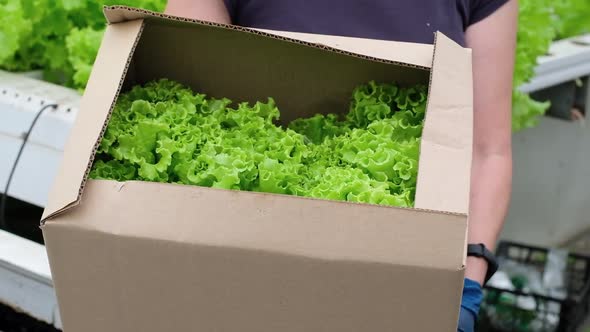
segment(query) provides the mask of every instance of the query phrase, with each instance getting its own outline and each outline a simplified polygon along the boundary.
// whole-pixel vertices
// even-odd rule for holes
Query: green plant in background
[[[551,104],[549,101],[541,102],[532,99],[529,94],[523,93],[514,88],[512,99],[512,125],[513,131],[519,131],[526,128],[532,128],[538,125],[539,117],[545,114]]]
[[[104,29],[96,30],[91,27],[80,29],[74,28],[66,38],[66,47],[69,61],[73,68],[74,74],[72,78],[74,86],[81,88],[85,87],[90,75],[91,69],[97,54],[104,33]]]
[[[518,39],[514,80],[515,89],[513,93],[513,127],[515,131],[536,126],[540,116],[544,114],[550,106],[550,102],[539,102],[531,99],[529,95],[518,91],[518,87],[530,80],[533,76],[538,57],[547,54],[552,41],[559,38],[565,38],[590,32],[590,0],[562,0],[558,1],[544,0],[520,0]]]
[[[547,53],[552,42],[556,35],[555,29],[551,22],[553,18],[553,12],[552,7],[553,1],[549,0],[520,0],[519,25],[517,39],[516,59],[514,76],[513,107],[512,127],[516,131],[526,128],[534,127],[538,122],[538,117],[544,114],[551,104],[547,103],[540,103],[530,98],[530,96],[519,91],[518,87],[525,83],[533,77],[535,67],[537,63],[537,58]]]
[[[105,25],[102,9],[103,5],[112,5],[116,4],[127,5],[160,11],[164,8],[166,0],[40,0],[0,0],[0,46],[0,68],[11,71],[19,71],[42,70],[45,80],[80,89],[84,88],[97,52]]]
[[[0,62],[5,69],[12,70],[26,70],[33,66],[24,63],[20,63],[15,59],[17,50],[21,47],[21,41],[32,32],[31,20],[25,19],[23,6],[19,0],[8,0],[1,3],[0,10],[0,17],[3,17],[0,21],[0,46]],[[26,58],[23,62],[27,60]]]
[[[557,24],[556,27],[559,38],[567,38],[587,33],[590,33],[590,1],[586,0],[563,0],[554,2],[555,12]]]
[[[3,18],[0,22],[0,37],[2,41],[2,51],[0,51],[0,63],[3,68],[14,71],[21,71],[35,69],[43,69],[49,73],[58,68],[66,75],[71,74],[71,68],[67,64],[67,56],[65,48],[58,46],[64,43],[65,37],[72,28],[71,22],[67,19],[67,14],[61,8],[58,2],[47,0],[26,1],[14,0],[5,0],[1,2],[0,11]]]

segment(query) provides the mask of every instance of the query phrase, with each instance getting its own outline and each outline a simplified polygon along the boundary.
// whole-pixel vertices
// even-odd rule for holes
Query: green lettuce
[[[573,37],[578,35],[590,33],[590,1],[586,0],[562,0],[554,2],[555,12],[555,23],[557,30],[558,38],[566,38]]]
[[[546,111],[550,106],[550,102],[541,102],[533,100],[529,95],[516,90],[513,93],[513,109],[512,113],[513,121],[512,126],[514,131],[518,131],[527,128],[531,128],[537,126],[539,121],[540,116],[544,115]]]
[[[68,59],[73,68],[74,72],[72,79],[75,87],[81,88],[85,87],[90,75],[91,69],[97,54],[98,50],[104,31],[102,30],[95,30],[90,27],[80,29],[74,28],[66,38],[66,48],[68,56]]]
[[[380,84],[373,82],[360,86],[353,91],[348,114],[342,118],[335,114],[320,115],[292,121],[287,128],[276,125],[281,113],[271,97],[265,102],[233,104],[229,99],[216,99],[194,92],[178,83],[164,79],[135,87],[119,97],[97,153],[97,157],[90,174],[90,178],[122,181],[137,180],[185,184],[236,190],[253,191],[407,207],[413,206],[416,188],[420,139],[425,115],[427,91],[425,85],[403,88],[393,84]]]
[[[514,81],[512,123],[512,127],[514,131],[518,131],[522,129],[534,127],[538,122],[539,117],[543,115],[549,107],[550,103],[540,103],[535,101],[528,96],[518,91],[519,87],[523,84],[527,82],[533,77],[538,57],[547,54],[550,46],[556,35],[556,29],[553,20],[553,6],[556,2],[549,0],[521,0],[519,3],[519,25],[517,35],[516,60],[514,74]]]
[[[103,5],[126,5],[159,11],[164,9],[167,0],[7,0],[2,0],[0,4],[0,63],[0,69],[12,71],[19,71],[42,70],[46,80],[67,86],[81,89],[85,87],[105,29],[104,15],[102,11]]]

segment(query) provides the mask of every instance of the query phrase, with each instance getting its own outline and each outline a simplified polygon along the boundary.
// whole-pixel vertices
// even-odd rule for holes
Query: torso
[[[306,0],[225,0],[234,24],[243,26],[278,30],[381,39],[425,43],[433,43],[434,32],[441,31],[461,45],[465,44],[465,31],[470,19],[470,0]]]

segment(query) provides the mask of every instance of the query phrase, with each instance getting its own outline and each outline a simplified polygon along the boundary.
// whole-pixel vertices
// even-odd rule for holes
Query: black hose
[[[31,133],[36,123],[44,111],[50,108],[56,109],[58,105],[56,104],[49,104],[44,106],[38,111],[33,120],[28,130],[24,135],[20,148],[15,159],[8,177],[0,202],[0,229],[8,230],[9,229],[8,225],[6,221],[6,203],[8,195],[8,191],[15,171],[23,151],[27,143]]]

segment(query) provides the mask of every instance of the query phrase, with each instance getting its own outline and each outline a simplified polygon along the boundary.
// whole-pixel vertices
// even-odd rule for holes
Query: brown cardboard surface
[[[59,219],[69,220],[72,226],[91,226],[94,231],[185,243],[200,243],[207,246],[234,247],[256,250],[271,251],[329,260],[346,260],[430,267],[460,271],[462,267],[463,240],[467,217],[461,215],[322,200],[271,194],[223,190],[190,186],[133,181],[124,183],[90,180],[83,196],[82,204]]]
[[[432,64],[433,45],[425,44],[402,42],[379,40],[369,40],[360,38],[314,34],[263,29],[253,29],[273,35],[276,35],[295,40],[302,40],[313,44],[322,45],[331,48],[345,50],[351,53],[369,57],[376,57],[405,63],[425,68],[430,68]]]
[[[105,10],[110,23],[102,45],[49,204],[45,212],[43,229],[65,331],[307,331],[455,331],[459,308],[465,251],[471,139],[471,90],[470,53],[438,34],[436,46],[284,33],[274,36],[262,32],[170,17],[134,9],[117,7]],[[89,181],[82,195],[86,173],[120,88],[164,77],[177,80],[207,94],[253,101],[273,96],[281,109],[283,121],[320,112],[347,111],[348,97],[353,87],[369,80],[396,81],[402,84],[428,83],[430,74],[432,78],[420,163],[417,205],[420,209],[404,209],[267,194],[144,182]],[[425,67],[428,51],[435,62]],[[285,35],[303,40],[284,39]]]
[[[462,272],[355,262],[324,261],[272,253],[230,248],[214,248],[196,245],[181,245],[163,241],[155,242],[139,238],[113,236],[75,227],[62,227],[58,224],[50,224],[45,231],[57,243],[49,249],[52,257],[64,257],[59,261],[64,265],[51,262],[54,271],[77,267],[74,273],[61,273],[55,286],[59,295],[64,331],[111,332],[212,331],[292,332],[339,331],[422,331],[455,332],[459,298],[456,294],[462,283]],[[90,245],[98,248],[72,255],[72,250],[88,249]]]
[[[463,272],[459,267],[465,217],[454,215],[333,202],[273,195],[254,194],[177,185],[136,182],[89,181],[80,206],[43,225],[43,231],[49,243],[48,249],[65,331],[343,331],[454,331],[455,327]]]
[[[126,23],[108,26],[105,32],[99,53],[97,57],[80,106],[81,111],[78,115],[65,147],[61,166],[56,178],[43,215],[43,220],[50,216],[76,203],[79,198],[87,172],[89,161],[93,159],[97,138],[101,137],[104,124],[118,94],[122,82],[121,78],[126,75],[128,65],[134,50],[136,41],[143,27],[143,21],[132,21]]]
[[[423,131],[419,164],[418,183],[415,207],[451,212],[468,213],[473,127],[473,101],[471,51],[464,49],[442,34],[437,32],[433,68],[431,75],[431,79],[425,125]]]

